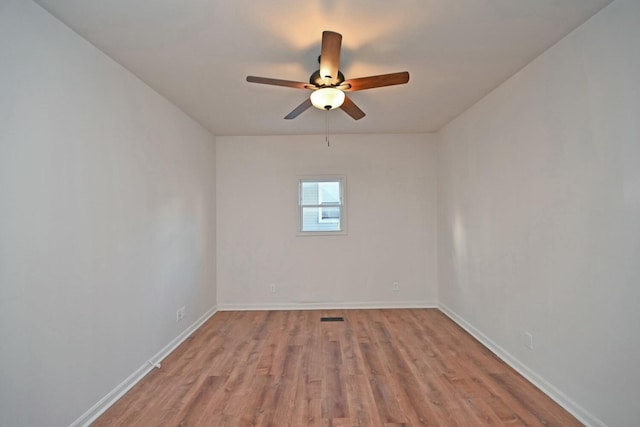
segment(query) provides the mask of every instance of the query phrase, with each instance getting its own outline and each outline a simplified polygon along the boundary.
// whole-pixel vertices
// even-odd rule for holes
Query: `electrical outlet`
[[[177,322],[181,321],[184,317],[185,315],[186,307],[184,306],[180,308],[179,308],[176,313],[176,322]]]
[[[271,283],[269,288],[271,293],[276,293],[276,285],[275,283]]]
[[[395,291],[399,291],[399,282],[395,281],[396,282],[393,282],[392,286],[392,290]]]
[[[534,347],[533,342],[533,337],[531,333],[525,331],[524,334],[524,344],[528,349],[533,350]]]

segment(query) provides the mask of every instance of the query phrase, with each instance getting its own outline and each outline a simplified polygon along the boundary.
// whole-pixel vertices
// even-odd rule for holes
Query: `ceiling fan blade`
[[[249,82],[263,84],[295,88],[304,89],[315,89],[315,86],[308,83],[277,79],[261,77],[251,76],[247,76],[246,80]]]
[[[310,98],[308,98],[298,106],[286,116],[284,118],[288,120],[293,119],[312,106],[312,104]]]
[[[353,118],[353,119],[358,120],[362,118],[366,115],[348,96],[345,96],[344,102],[340,108]]]
[[[320,60],[320,78],[328,78],[327,85],[332,85],[338,83],[338,74],[340,63],[341,45],[342,35],[338,33],[330,31],[324,31],[322,34],[322,44]]]
[[[389,74],[372,76],[347,80],[342,85],[350,85],[350,88],[343,90],[348,91],[356,91],[374,88],[408,83],[409,79],[409,72],[398,72]]]

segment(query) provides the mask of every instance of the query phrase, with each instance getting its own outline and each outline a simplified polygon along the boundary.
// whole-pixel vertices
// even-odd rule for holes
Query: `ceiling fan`
[[[286,116],[285,119],[293,119],[312,106],[325,110],[340,108],[355,120],[363,118],[366,114],[344,93],[374,88],[394,85],[405,84],[409,81],[409,72],[401,72],[346,80],[344,75],[339,69],[340,61],[342,34],[330,31],[323,31],[321,53],[319,59],[320,68],[311,75],[308,83],[252,76],[245,78],[248,82],[310,90],[313,91],[310,96]]]

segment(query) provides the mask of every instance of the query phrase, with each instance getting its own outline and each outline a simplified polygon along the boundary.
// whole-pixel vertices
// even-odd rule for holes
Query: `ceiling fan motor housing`
[[[338,71],[337,81],[331,83],[333,76],[324,77],[320,75],[320,70],[316,70],[311,76],[309,80],[309,83],[318,87],[329,87],[338,86],[342,84],[345,80],[345,78],[342,72]],[[326,82],[329,81],[329,84]]]

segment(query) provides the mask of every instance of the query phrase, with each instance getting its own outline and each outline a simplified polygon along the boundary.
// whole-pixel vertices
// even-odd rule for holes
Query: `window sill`
[[[319,236],[346,236],[348,231],[344,230],[342,231],[315,231],[303,232],[299,232],[295,235],[298,237]]]

